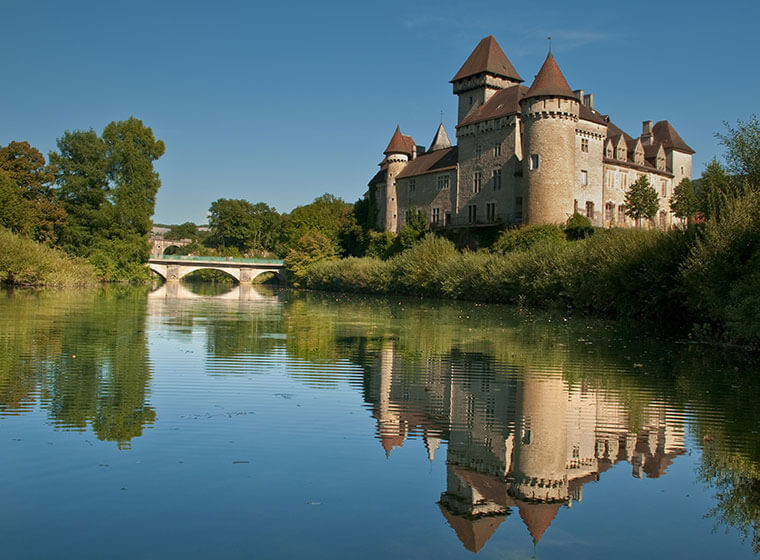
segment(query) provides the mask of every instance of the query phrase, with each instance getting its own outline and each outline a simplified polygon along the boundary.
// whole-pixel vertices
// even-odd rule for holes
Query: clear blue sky
[[[757,23],[760,19],[760,2],[749,0],[712,3],[680,0],[636,3],[547,1],[541,2],[432,1],[398,2],[279,2],[41,1],[32,3],[0,0],[0,45],[3,53],[0,86],[0,144],[25,139],[47,155],[65,130],[94,128],[99,133],[108,122],[134,116],[143,120],[166,145],[166,153],[156,165],[162,180],[154,218],[156,222],[204,222],[210,202],[222,197],[266,202],[283,212],[329,191],[351,202],[363,195],[397,123],[420,144],[429,145],[443,110],[445,124],[453,140],[457,104],[448,82],[483,36],[493,35],[528,85],[546,57],[548,35],[553,37],[553,52],[570,85],[595,94],[595,107],[633,136],[640,135],[642,120],[669,120],[696,153],[694,175],[722,151],[713,133],[759,112],[760,72]]]

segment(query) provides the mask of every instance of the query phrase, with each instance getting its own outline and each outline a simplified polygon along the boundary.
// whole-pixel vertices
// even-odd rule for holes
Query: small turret
[[[398,227],[398,205],[396,187],[396,178],[410,160],[416,156],[417,146],[412,138],[401,133],[398,125],[384,153],[386,157],[383,163],[386,170],[386,181],[384,197],[378,197],[380,227],[385,231],[397,233]]]

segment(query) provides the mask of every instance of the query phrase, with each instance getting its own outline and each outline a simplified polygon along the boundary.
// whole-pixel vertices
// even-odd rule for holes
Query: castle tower
[[[567,393],[561,372],[527,372],[522,382],[522,392],[520,402],[522,429],[515,447],[510,494],[520,500],[547,503],[567,502],[569,496],[566,466],[567,458]]]
[[[430,147],[427,153],[431,152],[452,147],[452,145],[444,127],[443,123],[441,122],[437,130]]]
[[[570,88],[550,51],[532,85],[521,102],[521,113],[524,126],[523,175],[523,195],[525,204],[523,224],[557,223],[564,223],[574,210],[573,194],[575,182],[576,129],[580,111],[578,97]]]
[[[406,165],[410,159],[413,159],[416,153],[416,146],[411,137],[402,135],[398,125],[384,153],[386,157],[384,163],[386,171],[386,182],[384,196],[379,197],[378,204],[380,212],[378,217],[383,230],[398,233],[398,202],[396,188],[396,178]]]
[[[521,78],[492,35],[480,40],[480,42],[450,82],[453,86],[453,93],[459,97],[458,123],[462,121],[465,117],[482,105],[497,91],[524,82]]]

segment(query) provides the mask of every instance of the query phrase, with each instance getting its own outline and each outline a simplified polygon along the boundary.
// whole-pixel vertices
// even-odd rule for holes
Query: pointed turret
[[[561,504],[556,503],[552,504],[521,504],[519,507],[519,514],[530,534],[533,540],[534,544],[537,544],[546,530],[550,525],[556,516]]]
[[[434,137],[430,147],[427,153],[434,151],[443,149],[450,148],[452,145],[444,127],[443,123],[441,122]]]
[[[500,90],[517,85],[523,81],[492,35],[481,40],[451,81],[454,94],[459,96],[458,122],[460,122],[479,107],[485,104],[493,94]]]
[[[523,80],[498,44],[493,36],[488,36],[481,40],[457,73],[452,79],[451,83],[482,73],[487,73],[497,76],[509,79],[516,82],[522,82]]]
[[[411,137],[403,135],[400,130],[398,125],[390,141],[388,146],[384,152],[385,155],[396,154],[404,154],[412,156],[414,143]]]
[[[525,98],[540,96],[563,97],[577,99],[578,97],[571,89],[558,66],[556,61],[550,50],[546,59],[539,72],[536,76],[532,85],[526,94]]]

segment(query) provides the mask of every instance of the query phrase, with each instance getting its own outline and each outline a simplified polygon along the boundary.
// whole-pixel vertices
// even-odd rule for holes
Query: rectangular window
[[[537,154],[531,154],[530,159],[530,170],[535,170],[539,169],[539,155]]]
[[[581,140],[581,151],[584,152],[588,152],[589,146],[589,144],[588,139],[584,138],[582,139]]]
[[[614,221],[615,218],[614,213],[614,207],[615,207],[614,203],[610,202],[608,202],[605,206],[605,219],[612,221]]]
[[[502,186],[502,171],[501,169],[497,169],[493,171],[493,190],[500,190]]]
[[[482,171],[478,171],[474,173],[473,182],[473,192],[478,194],[481,190],[482,176]]]
[[[475,147],[475,156],[476,158],[480,158],[482,154],[482,148],[480,144],[476,144]]]
[[[661,194],[663,197],[667,197],[667,181],[665,180],[661,180]]]
[[[445,225],[450,225],[451,223],[451,214],[450,212],[446,212],[445,215]]]
[[[416,190],[416,180],[414,179],[410,179],[408,189],[410,194],[415,192]]]
[[[489,223],[494,223],[496,220],[496,204],[494,203],[487,203],[486,206],[487,215],[487,219]]]
[[[433,208],[431,214],[431,223],[434,224],[439,224],[440,220],[440,209],[438,208]]]
[[[498,143],[494,146],[494,157],[500,157],[501,155],[501,145],[502,144]]]
[[[589,219],[593,219],[594,217],[594,203],[591,201],[586,201],[586,215]]]
[[[581,170],[580,173],[580,182],[581,186],[587,186],[588,184],[588,174],[587,170]]]
[[[449,187],[449,175],[447,174],[445,175],[439,175],[437,178],[437,186],[438,190],[448,189]]]
[[[659,212],[659,218],[660,226],[664,228],[666,225],[666,213],[664,210]]]
[[[626,217],[625,210],[625,205],[619,205],[618,208],[618,221],[620,222],[624,222]]]
[[[476,223],[477,219],[477,206],[475,205],[469,205],[468,208],[468,222],[471,223]]]

